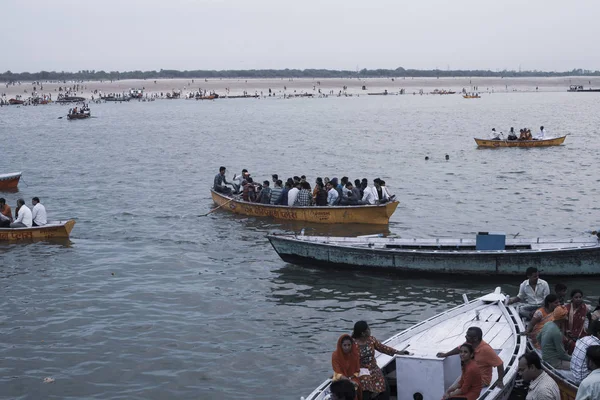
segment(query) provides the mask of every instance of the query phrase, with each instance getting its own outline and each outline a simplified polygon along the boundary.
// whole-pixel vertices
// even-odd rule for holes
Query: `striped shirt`
[[[531,381],[528,393],[525,400],[561,400],[560,392],[557,384],[546,372],[542,372],[535,380]]]
[[[294,206],[310,206],[312,202],[313,198],[312,199],[312,194],[309,190],[305,189],[301,189],[299,192],[297,197],[294,203]]]
[[[587,368],[586,352],[588,347],[595,345],[600,345],[600,339],[594,336],[585,336],[577,341],[572,356],[570,365],[574,380],[578,384],[589,375],[591,371]]]

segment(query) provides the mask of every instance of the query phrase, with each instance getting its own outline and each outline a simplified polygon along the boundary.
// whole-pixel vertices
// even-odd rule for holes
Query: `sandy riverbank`
[[[419,93],[420,89],[427,93],[435,89],[460,91],[497,92],[530,91],[553,92],[566,91],[570,85],[582,85],[586,88],[600,88],[600,77],[511,78],[410,78],[326,79],[322,78],[308,79],[177,79],[137,80],[66,82],[23,82],[0,86],[0,93],[7,99],[20,95],[25,99],[31,96],[34,89],[39,96],[51,93],[54,100],[60,92],[59,88],[71,88],[71,94],[87,98],[98,97],[100,92],[103,94],[128,92],[131,88],[142,89],[148,96],[165,94],[180,90],[182,97],[200,89],[224,95],[258,94],[267,96],[270,88],[274,95],[280,96],[284,94],[305,93],[319,94],[319,88],[323,94],[337,94],[341,91],[352,95],[386,91],[396,93],[403,89],[408,93]],[[72,89],[79,84],[79,89],[76,94]]]

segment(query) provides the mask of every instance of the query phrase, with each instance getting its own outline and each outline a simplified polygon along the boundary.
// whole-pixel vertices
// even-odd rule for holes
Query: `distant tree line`
[[[81,70],[77,72],[42,71],[34,73],[25,72],[15,73],[8,71],[0,74],[0,81],[6,82],[19,81],[55,81],[78,80],[97,80],[152,79],[185,78],[193,79],[216,78],[393,78],[416,77],[550,77],[573,76],[600,76],[600,71],[577,69],[562,72],[548,71],[524,71],[504,70],[500,71],[480,70],[431,70],[405,69],[400,67],[396,69],[363,69],[359,71],[318,69],[271,69],[249,70],[186,70],[182,71],[176,70],[142,71],[138,70],[121,72],[117,71],[109,71]]]

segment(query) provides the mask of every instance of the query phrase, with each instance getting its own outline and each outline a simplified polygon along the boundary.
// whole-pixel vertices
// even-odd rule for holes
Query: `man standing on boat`
[[[528,352],[519,358],[518,370],[524,380],[530,382],[526,400],[561,400],[560,392],[557,384],[542,368],[540,357],[534,352]]]
[[[551,293],[547,282],[539,278],[539,273],[536,267],[529,267],[526,271],[527,279],[521,283],[518,295],[509,299],[508,302],[509,305],[517,302],[522,302],[526,303],[519,308],[519,314],[524,318],[531,319],[533,313],[539,308],[543,306],[545,297]]]
[[[473,326],[468,329],[465,336],[466,342],[470,344],[475,349],[475,361],[480,370],[481,374],[482,386],[488,386],[491,384],[492,372],[492,368],[496,366],[498,374],[497,387],[502,388],[504,387],[503,379],[505,374],[505,372],[502,359],[500,358],[487,342],[482,339],[483,332],[482,332],[481,328]],[[436,354],[437,357],[444,358],[459,354],[460,350],[460,346],[446,353],[442,352]]]
[[[226,195],[230,195],[231,193],[231,188],[230,188],[224,185],[231,185],[231,183],[227,182],[225,177],[226,167],[222,166],[221,166],[219,170],[219,173],[215,176],[213,189],[217,192],[222,193]]]

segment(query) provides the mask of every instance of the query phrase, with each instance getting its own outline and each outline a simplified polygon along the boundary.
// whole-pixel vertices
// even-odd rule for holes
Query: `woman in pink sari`
[[[590,311],[589,307],[583,301],[583,292],[579,289],[574,289],[571,293],[571,302],[566,307],[568,314],[568,324],[563,337],[563,343],[568,353],[571,355],[574,349],[576,341],[580,338],[588,335],[587,331],[588,321],[589,323],[587,316]]]

